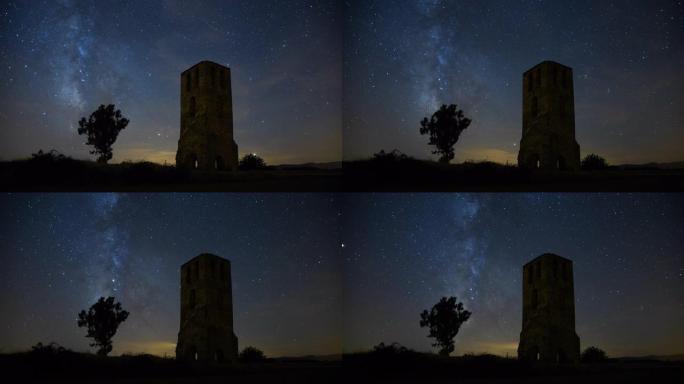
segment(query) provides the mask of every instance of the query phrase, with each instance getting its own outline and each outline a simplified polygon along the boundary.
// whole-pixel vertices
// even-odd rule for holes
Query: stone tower
[[[176,350],[176,358],[181,359],[204,361],[232,361],[237,358],[238,350],[238,342],[233,330],[233,320],[231,274],[230,261],[211,254],[202,253],[181,266],[181,305],[180,328]]]
[[[523,319],[518,354],[519,359],[557,363],[579,362],[580,348],[579,338],[575,332],[574,291],[572,261],[554,254],[546,253],[523,265]]]
[[[539,168],[547,170],[577,170],[580,166],[580,153],[579,146],[575,139],[574,101],[572,68],[550,61],[545,61],[530,69],[523,74],[523,128],[518,157],[518,166],[526,168]]]
[[[181,129],[176,158],[176,163],[178,167],[207,170],[236,170],[238,165],[238,149],[233,137],[233,119],[230,68],[208,61],[203,61],[188,69],[181,74]]]

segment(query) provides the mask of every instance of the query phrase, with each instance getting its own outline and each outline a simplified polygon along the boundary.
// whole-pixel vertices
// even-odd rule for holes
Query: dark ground
[[[665,362],[653,360],[622,360],[612,359],[602,363],[567,365],[550,365],[525,363],[513,358],[506,358],[490,355],[468,355],[457,357],[443,358],[436,355],[409,351],[401,353],[379,353],[375,352],[344,355],[344,375],[348,382],[355,382],[358,377],[370,382],[415,383],[604,383],[643,383],[647,381],[662,383],[678,382],[684,374],[684,362]]]
[[[505,165],[489,162],[469,162],[458,164],[446,164],[409,158],[386,157],[343,163],[343,179],[342,186],[345,191],[474,191],[510,192],[523,191],[615,192],[644,191],[658,192],[673,191],[684,191],[684,168],[674,169],[662,169],[655,166],[641,166],[611,167],[602,170],[562,171],[549,172],[521,169],[514,165]]]
[[[372,191],[452,191],[475,192],[536,191],[619,192],[642,191],[659,192],[684,191],[684,168],[660,168],[656,165],[650,166],[611,167],[601,170],[572,172],[566,171],[549,172],[525,170],[515,166],[488,162],[453,164],[446,164],[409,158],[388,157],[342,163],[342,168],[312,165],[271,167],[261,170],[230,172],[193,171],[178,169],[173,166],[145,162],[104,165],[89,161],[44,156],[27,160],[0,162],[0,191],[192,191],[242,191],[246,192],[335,191],[363,192]]]
[[[604,363],[557,366],[531,365],[500,357],[485,355],[444,358],[435,355],[414,352],[391,356],[382,356],[372,353],[364,353],[345,355],[342,361],[323,361],[300,359],[271,359],[263,363],[226,365],[210,365],[188,364],[148,355],[104,357],[67,351],[53,354],[18,353],[0,355],[0,369],[4,382],[37,382],[60,383],[74,382],[137,383],[355,383],[363,382],[412,383],[661,383],[679,382],[684,374],[684,362],[667,362],[651,360],[610,360]]]
[[[153,192],[180,191],[262,191],[266,192],[275,191],[281,192],[294,191],[341,191],[341,170],[318,168],[314,166],[307,166],[279,168],[272,167],[268,169],[236,172],[224,171],[214,172],[177,169],[173,166],[145,162],[113,164],[99,164],[94,162],[64,158],[59,159],[51,158],[20,160],[0,163],[0,190],[11,191],[149,191]]]

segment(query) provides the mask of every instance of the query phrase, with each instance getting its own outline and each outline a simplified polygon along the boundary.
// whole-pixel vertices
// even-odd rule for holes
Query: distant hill
[[[329,362],[342,361],[342,354],[330,354],[328,355],[316,355],[292,356],[288,356],[276,357],[272,359],[282,362],[293,361],[308,361]]]
[[[641,164],[627,164],[617,165],[616,167],[623,169],[661,169],[665,170],[670,169],[668,170],[677,169],[684,169],[684,161],[677,161],[679,162],[658,163],[654,162]]]
[[[336,162],[314,163],[312,162],[300,164],[282,164],[273,166],[277,169],[287,170],[290,169],[312,169],[331,170],[342,169],[342,162],[340,161]]]
[[[615,358],[616,360],[631,361],[654,361],[675,362],[684,361],[684,354],[673,354],[671,355],[652,355],[629,357],[623,357]]]

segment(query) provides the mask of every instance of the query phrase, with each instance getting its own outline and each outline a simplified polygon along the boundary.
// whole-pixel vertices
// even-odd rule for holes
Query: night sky
[[[180,265],[202,252],[213,253],[231,260],[235,330],[241,350],[249,344],[261,349],[269,356],[341,353],[341,265],[339,255],[339,204],[335,195],[183,194],[6,194],[0,197],[0,261],[0,310],[3,319],[0,329],[0,352],[24,350],[37,343],[54,341],[68,348],[80,351],[89,350],[85,329],[76,327],[77,313],[93,304],[101,295],[114,295],[131,314],[114,337],[114,354],[143,352],[173,356],[180,319]]]
[[[341,157],[342,6],[336,1],[187,1],[180,0],[117,1],[0,1],[0,151],[1,160],[29,157],[40,149],[54,149],[77,158],[89,158],[85,140],[76,133],[80,117],[89,115],[100,104],[115,103],[131,121],[114,145],[114,161],[143,160],[174,164],[180,128],[180,73],[201,60],[210,60],[231,67],[235,137],[241,155],[254,152],[271,164],[338,161]]]
[[[574,1],[508,0],[486,1],[368,1],[348,2],[346,7],[344,41],[344,101],[343,150],[345,159],[363,158],[379,151],[397,149],[419,158],[435,158],[427,144],[427,136],[420,136],[418,131],[422,117],[430,115],[441,104],[458,104],[473,121],[457,143],[455,162],[470,159],[515,163],[522,130],[522,73],[543,60],[557,61],[574,69],[576,136],[583,156],[596,152],[613,164],[628,163],[683,161],[684,157],[681,146],[684,141],[684,78],[682,69],[684,61],[684,1],[605,1],[583,0]]]
[[[551,252],[572,260],[574,264],[576,327],[582,349],[595,344],[612,356],[683,353],[684,342],[684,196],[672,194],[376,194],[348,196],[343,205],[344,218],[342,232],[345,281],[344,296],[344,351],[350,352],[368,349],[380,342],[396,342],[421,351],[431,350],[427,329],[419,327],[420,312],[431,307],[443,296],[457,296],[472,314],[455,339],[455,354],[486,352],[515,357],[522,320],[522,265],[543,253]]]

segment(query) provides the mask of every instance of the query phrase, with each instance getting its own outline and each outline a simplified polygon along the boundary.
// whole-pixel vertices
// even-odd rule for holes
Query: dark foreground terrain
[[[174,166],[145,162],[113,164],[99,164],[95,162],[56,157],[44,156],[26,160],[0,162],[0,189],[8,191],[266,191],[337,191],[341,189],[341,172],[339,168],[310,165],[269,167],[263,170],[241,171],[234,172],[226,171],[213,172],[178,169]]]
[[[63,157],[46,155],[26,160],[0,162],[0,190],[11,191],[236,191],[272,192],[307,191],[465,191],[625,191],[684,191],[684,168],[666,168],[659,165],[617,166],[601,170],[570,172],[546,172],[520,169],[516,166],[488,162],[453,164],[445,164],[392,155],[366,160],[333,164],[309,164],[293,166],[278,166],[257,170],[232,172],[226,171],[215,172],[178,169],[174,166],[145,162],[113,164],[109,165]]]
[[[490,355],[468,355],[457,357],[444,358],[436,355],[409,351],[400,352],[384,350],[375,352],[344,355],[344,375],[348,382],[354,382],[361,377],[365,382],[418,383],[597,383],[642,383],[646,382],[671,383],[678,382],[684,374],[684,362],[666,362],[654,360],[619,360],[613,359],[600,363],[587,364],[549,365],[525,363],[513,358],[506,358]]]
[[[469,162],[458,164],[445,164],[393,155],[387,155],[371,159],[343,163],[343,188],[347,191],[583,191],[684,191],[684,168],[663,168],[658,165],[630,166],[615,166],[600,170],[564,171],[547,172],[521,169],[514,165],[506,165],[490,162]]]
[[[69,351],[41,353],[35,352],[0,354],[0,381],[7,383],[43,383],[92,383],[256,383],[312,383],[335,382],[339,377],[341,361],[324,361],[303,358],[271,359],[260,363],[210,364],[186,363],[150,355],[126,355],[114,357],[106,357]]]
[[[92,382],[117,383],[344,383],[374,382],[393,383],[643,383],[674,383],[679,381],[684,373],[684,363],[641,359],[623,360],[611,360],[602,363],[571,365],[530,365],[511,359],[488,355],[467,356],[444,358],[431,354],[413,352],[391,353],[378,353],[374,352],[345,355],[343,361],[308,359],[272,359],[258,363],[237,363],[232,365],[183,363],[170,359],[146,355],[107,357],[64,351],[66,352],[43,354],[30,352],[0,355],[0,366],[3,382],[87,383]]]

